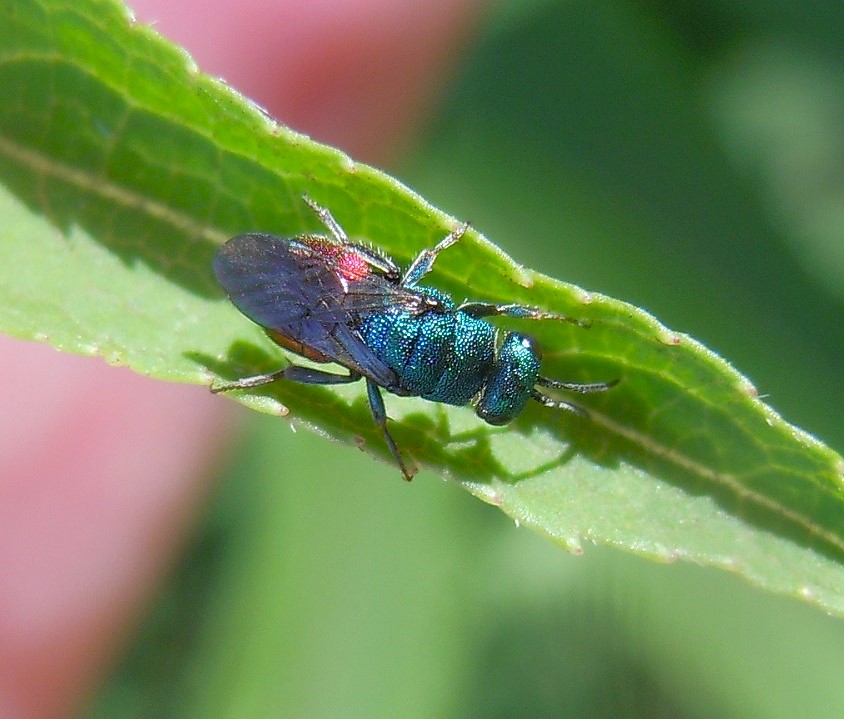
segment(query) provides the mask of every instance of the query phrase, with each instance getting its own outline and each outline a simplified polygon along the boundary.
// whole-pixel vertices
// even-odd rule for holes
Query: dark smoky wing
[[[251,320],[263,327],[298,341],[344,366],[365,376],[386,387],[395,386],[397,379],[395,373],[376,357],[350,325],[358,300],[346,294],[350,284],[341,280],[323,255],[301,243],[273,235],[251,233],[235,237],[220,248],[214,258],[213,267],[217,278],[235,306]],[[370,292],[365,290],[361,304],[367,304]]]
[[[398,309],[405,309],[414,313],[424,311],[425,307],[422,295],[417,291],[405,289],[379,275],[369,275],[368,277],[350,283],[341,304],[351,316],[361,316]]]
[[[343,315],[339,304],[342,287],[322,256],[307,247],[293,241],[272,235],[258,234],[244,234],[230,240],[220,248],[215,256],[213,266],[219,282],[237,308],[256,323],[264,327],[280,331],[292,321],[304,320],[316,307],[333,308],[338,317]]]

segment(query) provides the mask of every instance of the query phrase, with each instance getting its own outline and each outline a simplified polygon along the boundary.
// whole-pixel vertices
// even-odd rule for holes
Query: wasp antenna
[[[579,405],[566,401],[553,399],[533,389],[531,396],[533,399],[545,407],[553,409],[559,409],[566,410],[585,418],[589,417],[587,410]]]
[[[619,378],[606,382],[582,383],[567,382],[555,380],[540,376],[536,379],[536,384],[546,387],[582,394],[587,394],[605,391],[610,389],[619,383]]]

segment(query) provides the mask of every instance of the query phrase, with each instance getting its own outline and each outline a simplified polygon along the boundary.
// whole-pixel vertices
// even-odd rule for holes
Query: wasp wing
[[[267,234],[249,233],[231,239],[219,249],[214,259],[214,270],[220,283],[236,307],[254,322],[269,330],[291,339],[368,378],[385,387],[397,386],[398,380],[395,372],[384,364],[363,341],[354,328],[357,319],[367,313],[382,311],[397,305],[419,305],[419,295],[390,282],[380,275],[367,273],[352,280],[343,277],[337,270],[331,258],[301,241]]]

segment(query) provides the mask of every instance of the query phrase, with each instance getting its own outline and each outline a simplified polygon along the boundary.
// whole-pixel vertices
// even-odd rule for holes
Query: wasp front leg
[[[470,225],[466,222],[448,235],[433,248],[423,250],[415,259],[405,273],[400,284],[406,287],[411,287],[418,283],[431,269],[439,253],[456,243],[463,235]]]

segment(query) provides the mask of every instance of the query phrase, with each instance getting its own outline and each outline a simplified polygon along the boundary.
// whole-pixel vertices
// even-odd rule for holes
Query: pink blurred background
[[[106,364],[100,359],[63,355],[46,346],[0,337],[5,396],[0,406],[0,585],[0,718],[67,716],[93,690],[179,552],[209,495],[235,405],[210,395],[206,388],[161,383]],[[188,49],[202,70],[220,77],[264,106],[282,122],[345,150],[357,159],[383,165],[402,152],[429,111],[454,59],[479,20],[480,2],[449,0],[338,0],[301,3],[278,0],[246,0],[242,3],[138,0],[133,5],[137,18]]]

